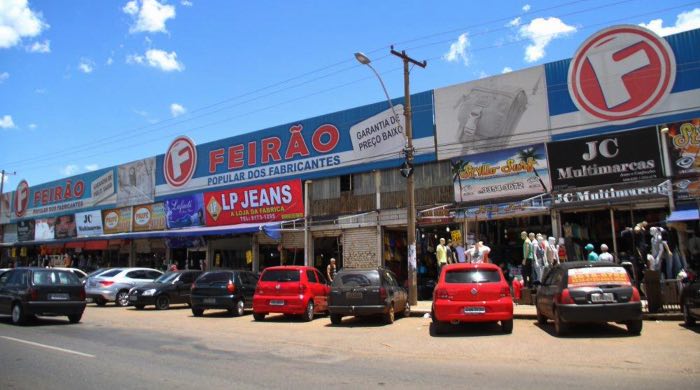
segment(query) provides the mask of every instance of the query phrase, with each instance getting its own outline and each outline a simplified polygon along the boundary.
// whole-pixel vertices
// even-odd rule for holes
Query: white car
[[[163,274],[161,271],[149,268],[113,268],[93,277],[89,277],[85,285],[86,295],[86,301],[89,303],[95,303],[99,306],[104,306],[108,302],[114,302],[118,306],[127,306],[129,303],[128,293],[131,288],[150,283]]]
[[[53,267],[53,269],[70,271],[71,272],[77,277],[78,277],[83,285],[84,285],[87,280],[88,276],[85,272],[77,268],[56,267]]]

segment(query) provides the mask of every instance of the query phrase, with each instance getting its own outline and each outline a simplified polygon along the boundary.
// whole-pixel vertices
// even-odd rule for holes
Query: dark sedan
[[[410,311],[407,292],[403,287],[399,286],[395,275],[389,270],[382,268],[375,268],[371,269],[344,269],[338,272],[332,283],[329,298],[329,308],[331,323],[340,324],[343,316],[359,316],[382,315],[385,322],[389,324],[393,323],[396,314],[408,315]]]
[[[231,314],[237,316],[242,316],[246,309],[252,308],[253,298],[258,282],[258,276],[250,271],[240,270],[218,270],[207,272],[200,276],[192,286],[191,295],[191,309],[194,316],[199,317],[203,315],[204,310],[209,309],[225,309]]]
[[[639,292],[631,283],[629,276],[624,268],[611,262],[590,262],[580,261],[563,263],[550,269],[545,276],[537,291],[536,298],[537,321],[541,324],[546,323],[548,318],[553,319],[557,335],[565,334],[570,323],[599,323],[614,322],[625,324],[629,333],[636,335],[640,334],[642,329],[642,310]]]
[[[46,316],[67,316],[71,323],[78,323],[81,319],[86,306],[85,299],[85,291],[81,282],[72,272],[63,270],[39,268],[18,268],[0,274],[0,314],[11,315],[13,324],[23,324],[30,318],[37,315]]]
[[[695,280],[693,281],[689,281],[683,288],[681,295],[681,304],[683,312],[684,322],[687,326],[695,325],[697,320],[700,320],[700,279],[697,279],[697,276],[694,276]]]
[[[171,304],[190,304],[190,299],[191,285],[202,273],[202,271],[196,270],[181,270],[166,273],[157,278],[154,282],[132,288],[129,292],[129,305],[133,306],[137,309],[142,309],[148,305],[155,305],[156,309],[161,310],[167,310]]]

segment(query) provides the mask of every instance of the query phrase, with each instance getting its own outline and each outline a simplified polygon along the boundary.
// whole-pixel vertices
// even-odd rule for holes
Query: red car
[[[432,316],[435,333],[442,333],[448,324],[456,324],[464,322],[500,322],[503,333],[511,333],[513,326],[513,301],[510,293],[510,289],[498,265],[487,263],[478,264],[460,263],[444,266],[438,282],[433,293]]]
[[[328,296],[330,292],[330,288],[325,278],[314,267],[296,266],[279,266],[265,269],[259,279],[253,300],[254,319],[261,322],[268,313],[280,313],[292,315],[301,315],[304,321],[311,321],[316,313],[322,313],[328,311]]]

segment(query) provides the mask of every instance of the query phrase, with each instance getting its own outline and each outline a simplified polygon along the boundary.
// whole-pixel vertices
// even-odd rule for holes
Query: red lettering
[[[64,194],[64,197],[67,199],[72,198],[72,191],[71,184],[72,184],[71,180],[67,180],[66,183]]]
[[[318,127],[315,131],[312,136],[312,145],[315,150],[321,153],[327,153],[331,151],[336,147],[338,143],[340,138],[339,131],[334,125],[329,124],[325,124]],[[324,136],[328,139],[324,141]]]
[[[224,149],[215,149],[217,150],[212,150],[209,154],[209,172],[211,173],[215,173],[217,169],[218,165],[222,164],[224,161],[223,154],[224,156]]]
[[[281,142],[280,138],[276,137],[271,137],[261,140],[262,151],[261,163],[265,164],[269,162],[270,158],[275,161],[280,161],[281,159],[279,152],[281,146]]]
[[[54,199],[57,201],[59,201],[63,199],[63,192],[61,187],[59,186],[54,189],[55,196],[54,194]]]
[[[82,181],[78,181],[75,185],[73,191],[75,197],[77,198],[81,198],[84,192],[84,182]]]
[[[306,144],[301,132],[304,126],[300,125],[295,125],[290,128],[290,132],[291,134],[290,139],[285,155],[285,159],[291,159],[297,154],[303,157],[309,155],[309,151]]]
[[[228,169],[231,170],[243,167],[244,163],[243,162],[244,155],[243,152],[245,147],[241,144],[229,147],[228,152]]]
[[[253,141],[248,143],[248,166],[251,167],[256,165],[256,142]]]

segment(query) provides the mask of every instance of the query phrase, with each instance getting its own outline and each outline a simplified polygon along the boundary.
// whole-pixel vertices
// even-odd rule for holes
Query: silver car
[[[128,292],[132,287],[139,286],[150,283],[155,279],[162,275],[161,271],[149,268],[114,268],[89,278],[85,286],[86,294],[86,301],[89,303],[93,302],[100,306],[104,306],[108,302],[114,301],[117,306],[127,306],[129,302],[128,297]]]

